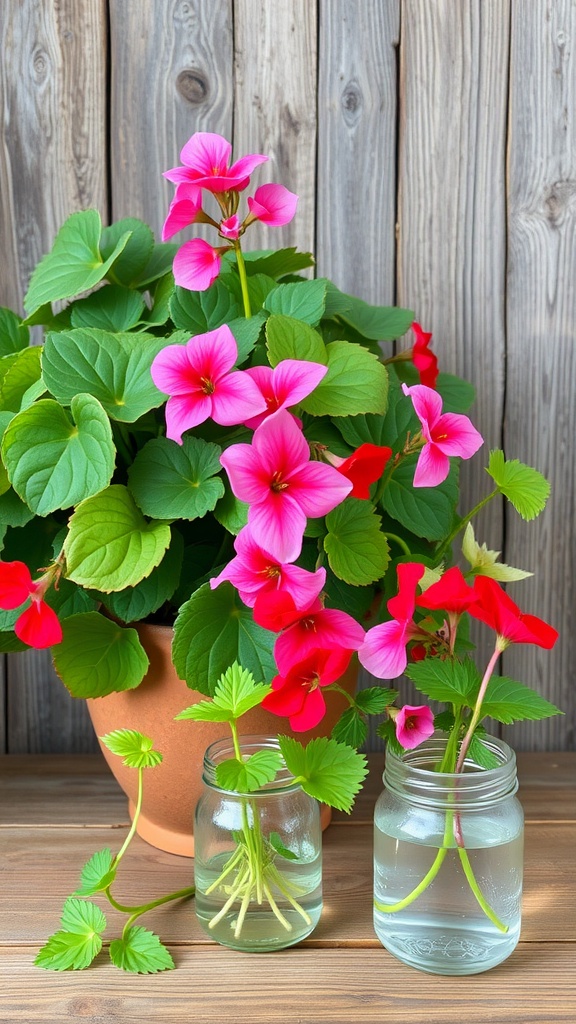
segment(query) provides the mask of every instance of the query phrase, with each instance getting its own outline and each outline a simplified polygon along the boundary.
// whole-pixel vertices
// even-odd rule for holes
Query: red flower
[[[467,584],[462,573],[458,567],[452,567],[445,572],[439,581],[431,586],[416,598],[416,605],[431,610],[441,610],[458,615],[467,610],[478,601],[478,596],[475,590]]]
[[[344,672],[350,659],[350,652],[342,650],[331,651],[317,648],[305,659],[291,666],[284,676],[278,675],[272,681],[273,692],[263,699],[262,706],[274,714],[288,717],[292,729],[298,733],[314,728],[322,719],[326,711],[325,700],[320,688],[335,682]]]
[[[392,454],[392,449],[386,446],[380,446],[369,443],[364,443],[346,459],[331,455],[328,459],[338,470],[345,477],[352,482],[353,488],[349,496],[361,499],[370,499],[370,486],[382,476],[384,469]]]
[[[419,373],[420,383],[431,388],[435,388],[438,375],[438,362],[436,356],[428,347],[432,337],[432,333],[424,332],[420,325],[415,322],[411,325],[415,340],[412,351],[412,360]]]
[[[9,610],[17,608],[31,597],[31,603],[18,617],[14,626],[14,632],[21,641],[37,649],[44,649],[62,641],[62,629],[56,613],[42,598],[50,578],[34,582],[27,566],[18,560],[13,562],[0,562],[0,609]]]
[[[292,596],[283,590],[259,595],[256,599],[253,611],[255,621],[264,628],[280,633],[274,647],[274,656],[281,676],[287,676],[294,666],[310,656],[319,649],[332,651],[341,658],[343,665],[340,674],[344,671],[352,655],[361,645],[365,635],[362,626],[345,611],[324,608],[321,601],[317,599],[304,610],[297,609]]]
[[[520,609],[503,590],[494,579],[483,576],[477,576],[474,583],[474,589],[478,598],[478,603],[471,605],[468,610],[470,615],[482,621],[497,632],[502,650],[511,643],[531,643],[549,650],[553,647],[558,637],[557,631],[543,620],[533,615],[522,613]]]

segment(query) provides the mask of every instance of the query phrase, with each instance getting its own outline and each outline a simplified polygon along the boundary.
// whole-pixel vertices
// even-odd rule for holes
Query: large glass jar
[[[322,908],[321,826],[318,803],[304,792],[286,768],[282,768],[273,782],[247,795],[219,788],[216,782],[216,767],[222,761],[235,756],[232,739],[222,739],[211,745],[205,753],[203,773],[204,790],[196,809],[194,833],[195,841],[195,910],[203,930],[214,939],[231,948],[256,952],[276,950],[295,944],[310,934],[319,920]],[[244,758],[259,750],[279,751],[277,739],[252,736],[241,738],[241,751]]]
[[[506,959],[516,947],[520,931],[523,854],[523,811],[515,795],[518,787],[515,755],[506,743],[490,735],[483,740],[498,761],[498,767],[483,769],[468,758],[462,775],[435,772],[446,747],[446,735],[436,733],[426,742],[400,756],[388,750],[383,779],[386,786],[375,807],[374,875],[374,928],[382,944],[402,962],[428,972],[449,975],[465,975],[485,971]]]

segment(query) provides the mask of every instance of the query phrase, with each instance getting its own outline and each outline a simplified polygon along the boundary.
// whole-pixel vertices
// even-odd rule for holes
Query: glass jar
[[[518,787],[515,755],[507,744],[491,735],[482,739],[498,761],[498,766],[485,770],[468,758],[462,775],[435,772],[446,747],[447,735],[436,733],[429,740],[399,756],[388,750],[383,778],[385,789],[375,806],[374,853],[374,928],[381,943],[402,962],[426,972],[449,975],[464,975],[483,972],[505,960],[516,947],[520,932],[523,854],[523,811],[515,795]]]
[[[274,781],[247,795],[221,789],[216,782],[216,767],[222,761],[235,756],[231,738],[218,740],[207,749],[204,759],[203,776],[204,790],[196,809],[194,833],[195,843],[195,910],[200,923],[207,935],[230,948],[254,952],[280,949],[297,943],[310,934],[320,918],[322,907],[322,864],[319,804],[306,794],[285,767],[281,768]],[[242,756],[247,757],[259,750],[279,751],[278,739],[254,736],[240,738]]]

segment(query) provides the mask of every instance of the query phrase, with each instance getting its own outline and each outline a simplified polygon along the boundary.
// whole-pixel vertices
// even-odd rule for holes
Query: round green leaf
[[[387,370],[376,356],[361,346],[347,341],[334,341],[326,346],[328,372],[310,396],[301,403],[305,411],[318,416],[326,415],[338,417],[352,416],[368,413],[384,414],[387,408],[388,378]]]
[[[95,494],[108,484],[113,473],[115,453],[109,420],[99,402],[89,394],[78,394],[71,402],[71,416],[56,402],[50,399],[40,400],[14,417],[6,429],[2,442],[2,458],[14,489],[36,514],[44,516],[57,509],[67,509],[88,496]]]
[[[138,686],[146,673],[149,661],[140,643],[136,630],[122,627],[96,612],[89,612],[72,616],[62,621],[63,640],[52,649],[55,666],[59,676],[72,695],[81,698],[105,696],[113,692],[132,689]]]
[[[120,591],[100,595],[103,604],[117,619],[131,623],[142,620],[160,608],[165,602],[171,598],[178,585],[182,569],[184,546],[181,535],[173,529],[171,545],[160,563],[149,576],[133,587],[127,587]],[[80,594],[85,592],[79,589]]]
[[[25,311],[30,314],[44,304],[71,297],[90,289],[105,277],[108,270],[128,243],[130,232],[124,232],[117,240],[111,252],[103,259],[100,253],[101,217],[95,209],[72,213],[58,232],[51,252],[44,257],[33,272],[24,302]]]
[[[149,575],[162,559],[171,539],[170,525],[159,521],[147,523],[126,487],[119,485],[111,485],[96,495],[82,502],[70,518],[68,534],[64,546],[68,577],[80,585],[106,592],[117,591],[136,584]]]
[[[430,541],[441,540],[450,532],[458,498],[458,465],[453,464],[449,475],[443,483],[436,487],[424,487],[414,488],[413,483],[416,455],[407,458],[395,468],[386,488],[382,500],[383,507],[389,515],[413,533]]]
[[[38,345],[25,349],[19,353],[7,370],[3,378],[0,390],[0,409],[15,412],[20,411],[24,395],[31,386],[38,381],[41,375],[40,361],[41,357],[41,349]]]
[[[381,520],[369,503],[358,499],[349,498],[326,516],[327,535],[324,539],[324,545],[329,561],[330,567],[337,577],[352,585],[366,585],[381,579],[385,572],[390,560],[389,546],[385,536],[380,529]]]
[[[93,327],[115,332],[128,330],[138,322],[145,308],[145,303],[140,292],[119,286],[109,285],[74,303],[71,308],[71,323],[74,328]]]
[[[102,232],[99,244],[101,258],[107,260],[114,256],[110,269],[109,279],[131,286],[147,265],[154,249],[154,237],[152,231],[148,225],[142,221],[135,218],[124,218],[105,228]],[[120,240],[128,234],[127,242],[118,253],[118,247]]]
[[[67,405],[79,392],[88,393],[97,398],[111,418],[124,422],[133,422],[150,410],[161,405],[165,397],[154,385],[150,373],[151,363],[159,351],[167,345],[167,339],[141,333],[111,333],[94,328],[82,328],[64,332],[48,333],[42,358],[43,377],[48,388],[59,402]]]
[[[171,316],[175,326],[189,330],[194,335],[211,331],[237,317],[241,314],[241,310],[233,297],[222,281],[218,280],[204,291],[191,291],[177,286],[170,303]]]
[[[233,587],[226,582],[213,591],[207,583],[200,587],[182,607],[176,620],[172,653],[177,673],[192,688],[211,697],[222,674],[236,661],[257,679],[269,682],[277,672],[272,653],[276,635],[258,626],[254,621],[251,609],[244,606]]]
[[[222,469],[219,459],[222,450],[218,445],[190,436],[184,438],[182,446],[167,438],[153,439],[138,453],[130,470],[129,477],[130,489],[138,505],[145,514],[153,518],[194,519],[205,516],[206,512],[213,509],[224,493],[224,483],[218,475]]]
[[[325,280],[305,280],[277,285],[267,296],[263,306],[271,313],[286,315],[314,326],[318,324],[324,312],[326,298],[327,284]]]

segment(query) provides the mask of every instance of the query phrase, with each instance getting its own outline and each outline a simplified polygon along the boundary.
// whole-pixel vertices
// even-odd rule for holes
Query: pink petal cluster
[[[434,731],[434,717],[430,708],[424,705],[418,706],[405,705],[393,716],[397,741],[406,749],[413,749],[432,735]]]
[[[457,456],[467,459],[473,456],[483,443],[483,438],[464,414],[442,413],[442,399],[436,391],[423,385],[408,386],[404,383],[402,387],[404,394],[411,397],[415,411],[421,423],[425,443],[419,455],[413,481],[415,487],[435,487],[448,477],[450,467],[449,456]]]
[[[272,226],[281,226],[290,222],[295,214],[298,197],[283,186],[272,183],[260,186],[248,201],[249,213],[242,223],[237,213],[238,194],[248,186],[252,171],[269,158],[260,154],[249,154],[230,164],[232,145],[221,136],[213,133],[198,132],[191,137],[181,151],[182,165],[165,172],[164,177],[176,184],[176,191],[162,230],[162,241],[166,240],[179,231],[194,223],[203,222],[212,224],[222,238],[232,244],[216,247],[201,239],[194,239],[184,244],[175,256],[173,271],[176,284],[187,289],[202,291],[209,288],[220,272],[222,254],[230,249],[238,247],[238,240],[249,225],[257,220]],[[215,196],[222,214],[219,224],[202,209],[202,195],[203,189]]]
[[[228,326],[224,325],[216,330],[192,337],[185,345],[167,345],[154,359],[151,368],[151,375],[156,386],[169,396],[166,406],[166,435],[181,444],[183,432],[203,422],[210,417],[217,423],[227,426],[242,423],[251,416],[265,409],[266,403],[254,382],[246,372],[231,370],[238,358],[237,344]]]
[[[367,631],[363,644],[358,653],[359,661],[370,673],[379,678],[386,679],[398,678],[405,671],[407,663],[406,645],[420,633],[413,619],[416,603],[416,590],[417,584],[424,574],[424,566],[419,563],[400,563],[397,568],[399,588],[397,595],[388,601],[387,607],[392,619],[373,627]]]
[[[266,417],[278,410],[296,406],[313,391],[327,373],[327,366],[317,363],[301,360],[287,359],[278,363],[275,368],[263,365],[250,368],[246,370],[259,389],[266,403],[266,411],[246,421],[246,426],[254,429],[260,425]]]
[[[310,461],[310,448],[299,426],[285,409],[280,409],[259,425],[254,434],[252,444],[233,444],[222,453],[221,462],[226,470],[235,496],[249,505],[248,522],[251,534],[258,545],[281,563],[292,562],[299,557],[307,517],[319,517],[328,513],[346,497],[352,488],[351,483],[330,466]]]
[[[358,650],[363,642],[365,634],[361,625],[347,613],[337,609],[327,609],[319,599],[303,609],[298,609],[292,597],[287,593],[276,592],[257,599],[254,608],[254,619],[261,626],[274,632],[280,632],[274,647],[274,657],[281,675],[286,675],[291,667],[309,656],[316,649],[348,651],[348,662],[352,653]]]
[[[14,626],[14,632],[21,641],[37,649],[43,649],[61,642],[63,636],[61,625],[55,612],[43,599],[46,583],[42,581],[33,581],[28,567],[20,561],[0,562],[0,609],[9,610],[17,608],[31,598],[31,603],[18,617]]]
[[[234,541],[236,555],[227,565],[218,576],[210,580],[210,587],[214,589],[227,579],[237,589],[243,603],[249,607],[253,607],[259,597],[276,592],[284,592],[289,595],[296,607],[307,607],[316,599],[324,587],[326,578],[326,570],[321,567],[315,572],[311,572],[290,563],[282,563],[275,559],[255,542],[248,528],[243,528]]]

